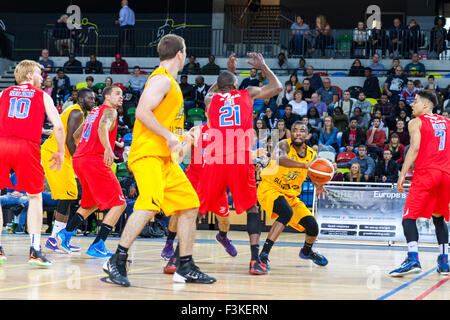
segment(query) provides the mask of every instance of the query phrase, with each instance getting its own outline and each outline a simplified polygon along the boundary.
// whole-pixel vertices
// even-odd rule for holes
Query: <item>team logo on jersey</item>
[[[300,172],[294,171],[290,171],[285,175],[283,175],[283,179],[287,180],[285,181],[290,181],[294,180],[298,177],[299,173]]]

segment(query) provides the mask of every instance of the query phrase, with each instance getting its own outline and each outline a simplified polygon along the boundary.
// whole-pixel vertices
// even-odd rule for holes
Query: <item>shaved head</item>
[[[232,73],[228,71],[223,71],[219,76],[217,80],[217,84],[219,91],[224,92],[230,91],[237,88],[237,80],[236,76]]]

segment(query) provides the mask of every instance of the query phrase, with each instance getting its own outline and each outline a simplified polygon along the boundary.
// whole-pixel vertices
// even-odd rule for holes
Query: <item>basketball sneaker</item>
[[[421,271],[421,266],[417,256],[417,253],[414,253],[408,252],[408,256],[403,262],[400,267],[394,270],[389,273],[389,276],[394,277],[401,277],[407,274],[416,273],[420,273]]]
[[[217,242],[221,244],[225,249],[228,254],[233,257],[234,257],[237,255],[237,251],[235,247],[227,237],[228,236],[223,237],[219,234],[221,233],[217,233],[216,238]]]
[[[185,263],[183,266],[178,268],[173,277],[173,281],[179,283],[191,283],[210,284],[216,282],[216,279],[200,271],[200,269],[195,265],[193,259],[189,263]]]
[[[261,252],[259,256],[260,261],[266,269],[268,271],[272,270],[271,269],[268,263],[270,260],[268,258],[268,254],[265,252]]]
[[[103,258],[110,257],[114,254],[106,248],[104,241],[101,238],[98,242],[91,244],[89,248],[86,253],[86,255],[97,258]]]
[[[303,252],[303,247],[300,251],[299,257],[303,259],[310,260],[311,260],[317,265],[321,266],[325,266],[328,264],[328,260],[322,255],[311,250],[311,251],[309,255],[305,255]]]
[[[56,238],[58,247],[64,252],[69,254],[71,253],[70,244],[71,238],[75,233],[75,231],[69,232],[65,230],[67,229],[63,229],[57,233]]]
[[[265,265],[263,265],[261,261],[257,260],[251,260],[250,263],[249,269],[249,273],[255,275],[264,275],[268,273],[267,269],[266,269]]]
[[[438,263],[437,272],[442,275],[448,275],[449,273],[449,268],[448,255],[446,254],[440,254],[438,257],[437,261]]]
[[[127,277],[127,272],[128,254],[124,253],[116,253],[111,256],[109,260],[104,263],[103,268],[104,272],[108,274],[110,280],[114,283],[125,287],[129,287],[130,283]]]
[[[0,247],[0,265],[2,265],[5,261],[6,263],[7,259],[3,249],[1,245]]]
[[[173,244],[174,241],[172,240],[167,240],[165,245],[161,254],[161,258],[165,260],[168,260],[172,257],[174,253]]]
[[[52,265],[52,263],[42,254],[42,250],[36,250],[32,247],[30,247],[30,257],[28,263],[30,265],[38,266],[43,267],[47,267]]]
[[[166,266],[164,267],[163,272],[166,274],[174,274],[177,270],[177,265],[176,267],[177,259],[178,257],[174,256],[176,255],[172,255],[169,260]]]

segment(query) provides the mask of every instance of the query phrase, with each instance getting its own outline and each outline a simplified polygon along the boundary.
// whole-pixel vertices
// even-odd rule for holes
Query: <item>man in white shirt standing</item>
[[[127,45],[129,42],[131,46],[128,53],[134,54],[135,48],[135,37],[134,32],[135,18],[135,14],[133,10],[128,7],[128,0],[122,0],[121,3],[122,8],[119,13],[119,20],[116,20],[115,23],[120,25],[119,40],[117,47],[117,53],[122,53],[121,50],[122,45]]]

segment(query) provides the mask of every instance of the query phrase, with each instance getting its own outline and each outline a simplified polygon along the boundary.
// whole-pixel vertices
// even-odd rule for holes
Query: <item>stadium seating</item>
[[[116,176],[120,178],[128,176],[128,170],[126,161],[121,163],[120,162],[117,166]]]
[[[132,107],[127,110],[127,113],[130,120],[131,125],[134,126],[135,118],[136,109],[137,109],[136,107]]]
[[[356,155],[356,154],[352,152],[342,152],[337,155],[336,161],[339,165],[339,163],[344,163],[348,162],[357,156]]]
[[[203,121],[205,118],[205,112],[203,109],[199,108],[193,108],[189,110],[187,116],[187,121],[192,123],[199,122]]]

